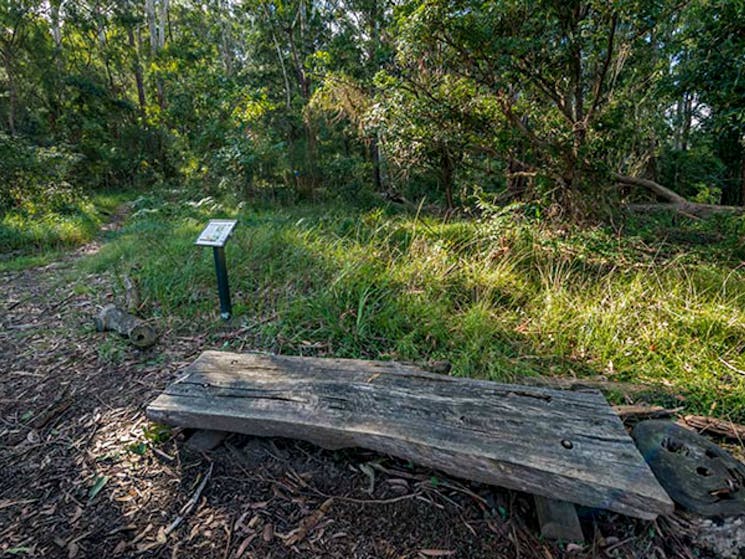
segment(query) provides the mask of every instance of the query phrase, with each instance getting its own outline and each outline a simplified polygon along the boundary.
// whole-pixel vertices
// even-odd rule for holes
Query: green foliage
[[[157,445],[166,441],[171,437],[171,428],[168,426],[155,423],[151,423],[143,428],[143,434],[145,438],[149,443]]]
[[[20,208],[13,209],[0,214],[0,254],[7,255],[13,258],[0,260],[0,269],[20,269],[44,263],[56,254],[59,250],[82,244],[91,241],[98,232],[101,225],[123,202],[126,196],[119,193],[109,193],[101,192],[90,198],[78,196],[59,200],[55,203],[42,200],[25,200]],[[43,196],[47,197],[51,194],[46,191]]]
[[[700,144],[685,150],[679,150],[667,145],[660,157],[659,173],[661,183],[672,185],[676,188],[676,191],[693,200],[704,203],[718,204],[721,198],[725,169],[724,165],[713,152],[710,146]]]
[[[382,0],[345,0],[336,5],[303,0],[246,0],[205,5],[194,0],[171,1],[165,11],[146,16],[142,2],[47,2],[25,1],[0,5],[1,78],[6,94],[0,96],[2,175],[9,178],[0,188],[0,212],[32,199],[51,202],[104,188],[139,189],[181,180],[210,194],[236,194],[258,199],[307,200],[368,198],[374,189],[453,206],[469,206],[475,195],[506,200],[539,198],[568,215],[603,214],[621,198],[610,180],[611,172],[647,176],[700,200],[742,203],[743,122],[741,63],[744,50],[740,30],[745,16],[740,3],[714,0],[640,2],[587,0],[569,2],[502,0],[496,2],[417,0],[393,3]]]
[[[68,180],[72,168],[80,157],[68,151],[63,147],[46,148],[33,145],[19,138],[13,138],[0,132],[0,175],[3,179],[0,183],[0,213],[12,209],[33,213],[42,211],[63,212],[71,208],[78,198],[80,193]]]

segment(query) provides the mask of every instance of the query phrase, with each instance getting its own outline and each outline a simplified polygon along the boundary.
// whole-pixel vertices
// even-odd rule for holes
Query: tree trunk
[[[523,168],[514,157],[509,157],[508,164],[506,182],[507,190],[512,198],[517,199],[522,195],[526,188],[527,177]]]
[[[440,155],[441,178],[448,209],[454,209],[453,191],[454,169],[453,160],[446,147],[442,147]]]
[[[370,155],[373,167],[373,181],[375,190],[381,193],[384,189],[381,174],[380,154],[377,137],[375,134],[370,141],[369,147]]]
[[[370,4],[368,18],[368,30],[370,38],[368,42],[367,51],[368,65],[374,73],[379,69],[376,58],[377,52],[380,45],[380,12],[377,0],[373,0]],[[381,171],[381,158],[379,142],[379,132],[376,130],[370,138],[369,148],[370,156],[373,168],[373,183],[376,191],[381,192],[385,190],[385,187]],[[369,92],[371,99],[376,95],[375,86],[371,85]]]
[[[62,38],[61,30],[60,11],[60,3],[55,1],[50,2],[50,30],[55,44],[55,48],[58,52],[61,51],[62,46],[61,42]]]
[[[158,50],[163,49],[165,45],[166,36],[166,32],[168,24],[168,18],[169,0],[160,0],[160,5],[158,25]]]
[[[743,165],[745,165],[745,148],[743,144],[742,131],[734,125],[725,130],[716,145],[716,154],[725,166],[724,186],[722,193],[722,204],[741,205],[745,204],[745,185],[743,175]]]
[[[741,158],[740,181],[740,198],[741,204],[745,204],[745,136],[741,141]]]
[[[50,30],[54,43],[54,65],[57,73],[54,77],[55,87],[51,88],[49,92],[49,114],[48,119],[51,131],[55,132],[57,128],[57,123],[60,117],[63,93],[62,82],[64,71],[64,67],[62,41],[62,24],[60,11],[62,2],[58,1],[50,1]]]
[[[233,66],[232,39],[230,35],[229,18],[229,3],[225,0],[219,0],[218,4],[220,28],[220,52],[226,74],[232,74]]]
[[[16,86],[14,77],[13,66],[8,53],[4,53],[4,64],[7,76],[8,84],[9,101],[8,112],[8,125],[10,136],[16,136],[16,115],[18,98]]]
[[[155,0],[145,0],[146,17],[149,31],[150,40],[151,54],[155,54],[157,50],[158,42],[155,9]]]
[[[144,115],[146,110],[146,101],[143,76],[140,60],[138,44],[135,42],[134,31],[130,26],[127,30],[128,34],[129,45],[134,54],[134,59],[133,68],[136,84],[139,105],[141,114]]]
[[[305,129],[307,146],[306,157],[306,175],[303,195],[312,198],[314,193],[315,188],[319,186],[320,180],[318,162],[318,149],[316,133],[312,122],[309,116],[305,121]]]
[[[681,150],[685,152],[688,150],[688,146],[693,116],[693,95],[685,93],[683,103],[683,118],[681,134]]]

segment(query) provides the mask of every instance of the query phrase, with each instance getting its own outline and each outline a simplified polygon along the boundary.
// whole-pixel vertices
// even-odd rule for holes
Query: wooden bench
[[[206,351],[184,373],[146,408],[150,420],[183,427],[302,439],[326,448],[363,447],[412,461],[463,478],[590,507],[609,510],[648,520],[673,511],[672,501],[658,483],[619,420],[599,391],[574,392],[505,384],[439,375],[393,362],[308,358]]]

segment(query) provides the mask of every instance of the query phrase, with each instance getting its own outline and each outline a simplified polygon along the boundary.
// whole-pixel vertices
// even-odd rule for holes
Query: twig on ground
[[[233,531],[234,522],[232,517],[229,517],[228,528],[227,542],[224,551],[223,555],[223,559],[228,559],[229,554],[232,541]]]
[[[722,358],[720,357],[717,359],[730,370],[739,374],[745,376],[745,371],[742,370],[737,368]]]
[[[182,508],[177,516],[165,530],[165,535],[167,535],[174,531],[183,521],[186,516],[188,516],[196,506],[206,485],[212,474],[214,464],[211,462],[209,469],[205,475],[192,496]]]
[[[613,406],[613,409],[624,422],[631,421],[639,421],[645,419],[660,418],[669,417],[674,415],[685,409],[683,406],[669,409],[659,406],[655,406],[644,404],[633,404],[631,405],[621,405]]]
[[[175,459],[174,457],[155,447],[151,445],[149,447],[152,452],[159,457],[169,462],[173,462]]]
[[[43,309],[36,317],[38,319],[45,315],[45,314],[55,310],[76,296],[76,293],[73,291],[61,300],[54,304]]]
[[[695,430],[700,433],[704,433],[713,434],[738,441],[741,446],[745,446],[742,439],[745,439],[745,426],[737,424],[729,420],[715,418],[705,416],[687,415],[679,420],[678,424],[684,427]]]

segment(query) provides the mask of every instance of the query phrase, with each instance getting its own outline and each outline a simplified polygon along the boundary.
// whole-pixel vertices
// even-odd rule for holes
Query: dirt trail
[[[592,542],[584,547],[550,545],[539,540],[531,500],[520,494],[462,482],[388,458],[364,451],[329,452],[302,443],[231,436],[225,445],[209,455],[192,454],[180,445],[185,433],[152,431],[143,414],[144,407],[202,349],[219,347],[232,336],[165,331],[156,347],[142,352],[128,347],[113,334],[95,333],[91,320],[101,306],[112,300],[112,278],[105,275],[77,278],[72,272],[78,260],[100,247],[100,239],[50,265],[26,271],[0,274],[0,556],[41,557],[213,557],[217,558],[322,557],[342,558],[517,557],[688,557],[685,522],[680,519],[649,524],[602,512],[584,518]],[[166,533],[209,470],[211,474],[194,508],[171,533]],[[114,229],[126,214],[115,214]]]

